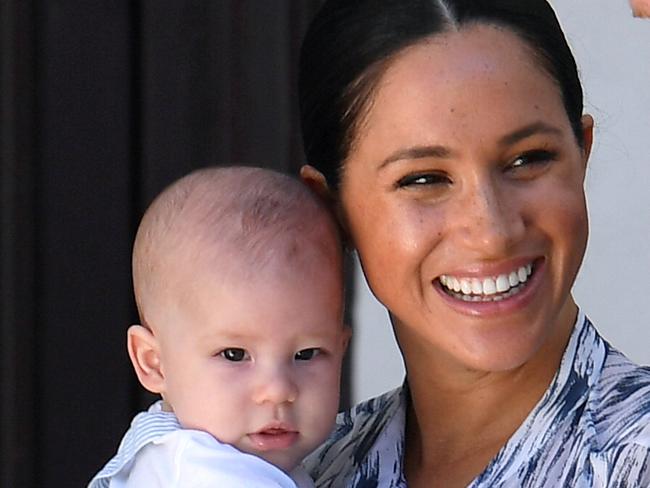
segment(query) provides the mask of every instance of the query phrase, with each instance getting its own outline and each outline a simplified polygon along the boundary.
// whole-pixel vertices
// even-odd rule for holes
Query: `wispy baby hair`
[[[170,185],[153,201],[143,217],[136,236],[133,253],[133,277],[136,300],[141,317],[144,323],[149,300],[176,285],[180,275],[185,279],[204,267],[219,268],[226,280],[235,273],[241,279],[272,262],[290,264],[304,253],[306,248],[320,248],[325,252],[341,252],[326,250],[324,246],[337,246],[335,225],[323,203],[295,178],[268,169],[252,167],[211,167],[195,171]],[[323,240],[318,234],[324,232],[332,238]]]

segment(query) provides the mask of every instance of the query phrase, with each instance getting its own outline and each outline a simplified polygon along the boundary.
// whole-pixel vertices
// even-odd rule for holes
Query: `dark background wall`
[[[1,195],[0,276],[0,487],[83,486],[113,452],[133,413],[151,400],[137,384],[125,352],[125,329],[137,319],[130,282],[130,251],[135,229],[145,207],[165,185],[194,168],[219,163],[257,164],[294,172],[302,162],[295,92],[295,72],[300,39],[320,0],[91,0],[83,2],[58,0],[4,0],[0,3]]]

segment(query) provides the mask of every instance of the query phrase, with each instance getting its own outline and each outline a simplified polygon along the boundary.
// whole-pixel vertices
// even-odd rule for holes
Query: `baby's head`
[[[349,334],[343,324],[342,253],[336,225],[323,204],[295,179],[266,169],[235,167],[200,169],[173,184],[160,194],[144,215],[136,237],[133,255],[134,288],[142,325],[131,326],[128,333],[128,352],[140,381],[147,390],[160,394],[173,410],[184,428],[202,430],[245,452],[256,454],[288,472],[329,435],[338,407],[341,364]]]

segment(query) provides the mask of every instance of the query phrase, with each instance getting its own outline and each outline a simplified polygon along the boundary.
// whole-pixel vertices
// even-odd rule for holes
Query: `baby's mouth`
[[[443,291],[449,295],[457,299],[470,302],[494,302],[506,299],[519,293],[527,286],[529,279],[535,272],[535,264],[532,262],[528,264],[512,270],[508,273],[485,277],[458,277],[450,275],[442,275],[437,279],[439,282]]]
[[[262,451],[288,448],[296,442],[299,436],[299,433],[291,428],[281,427],[267,427],[249,435],[249,437],[255,446]]]
[[[267,428],[256,433],[259,435],[269,436],[271,437],[281,435],[292,432],[294,431],[282,428]]]

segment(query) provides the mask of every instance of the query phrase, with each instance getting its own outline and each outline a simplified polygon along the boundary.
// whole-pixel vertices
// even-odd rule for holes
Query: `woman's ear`
[[[332,190],[329,186],[326,179],[322,173],[311,165],[306,164],[301,167],[300,172],[300,178],[309,188],[321,198],[330,209],[339,224],[343,242],[345,249],[350,250],[354,249],[350,236],[345,216],[341,206]]]
[[[593,138],[594,120],[592,116],[588,114],[582,116],[581,120],[584,145],[583,146],[583,160],[586,167],[591,151],[593,143]]]
[[[332,205],[333,198],[331,191],[323,174],[311,165],[306,164],[301,167],[300,172],[300,178],[308,187],[329,205]]]
[[[159,393],[161,394],[165,392],[165,380],[162,369],[160,350],[158,342],[152,331],[141,325],[132,325],[127,332],[127,350],[137,376],[142,386],[153,393]]]

